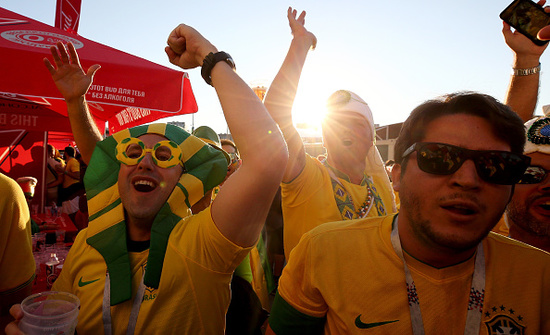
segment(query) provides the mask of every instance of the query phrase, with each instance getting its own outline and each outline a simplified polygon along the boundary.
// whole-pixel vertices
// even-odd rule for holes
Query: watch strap
[[[526,76],[536,74],[540,72],[541,68],[541,64],[540,63],[536,66],[531,68],[513,68],[513,75],[516,76]]]
[[[235,64],[233,60],[229,54],[225,52],[221,51],[221,52],[214,53],[210,52],[204,59],[201,71],[201,74],[206,83],[212,86],[211,72],[214,66],[220,61],[225,61],[229,65],[235,70]]]

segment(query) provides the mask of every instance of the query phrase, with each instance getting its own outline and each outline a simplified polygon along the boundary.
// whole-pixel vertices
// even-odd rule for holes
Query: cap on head
[[[346,90],[338,90],[331,95],[328,99],[327,104],[327,116],[330,116],[331,114],[350,113],[354,113],[363,116],[368,122],[372,129],[373,135],[374,136],[375,132],[373,116],[371,111],[367,103],[361,98],[356,94],[350,91]]]
[[[550,154],[550,117],[545,115],[546,116],[540,116],[533,118],[525,123],[526,137],[526,141],[524,149],[524,154],[530,154],[535,152],[539,152],[545,154]]]
[[[194,130],[192,134],[202,140],[206,143],[210,145],[214,148],[222,152],[226,158],[229,164],[231,160],[229,156],[222,148],[220,139],[217,133],[211,128],[207,126],[200,126]]]

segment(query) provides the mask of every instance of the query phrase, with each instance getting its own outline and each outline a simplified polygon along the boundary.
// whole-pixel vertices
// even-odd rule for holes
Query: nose
[[[451,175],[450,182],[455,186],[467,189],[473,189],[479,187],[481,179],[478,174],[476,170],[475,164],[472,160],[468,159],[462,165],[456,172]]]
[[[155,163],[154,165],[152,154],[151,152],[146,152],[142,160],[138,163],[137,167],[138,169],[153,170]]]

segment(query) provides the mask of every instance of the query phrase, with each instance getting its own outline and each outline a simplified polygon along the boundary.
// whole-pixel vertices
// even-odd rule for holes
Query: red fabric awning
[[[198,108],[186,72],[177,71],[53,27],[9,11],[0,7],[0,53],[2,57],[0,64],[0,93],[4,93],[4,98],[22,96],[30,100],[41,99],[46,103],[48,109],[66,117],[66,107],[62,97],[55,86],[48,71],[41,60],[45,57],[51,58],[49,47],[59,41],[66,43],[71,41],[77,50],[82,66],[86,69],[94,64],[100,64],[102,68],[96,73],[93,84],[86,96],[91,112],[97,119],[105,121],[114,118],[116,114],[129,107],[150,110],[151,117],[144,122],[150,122],[163,117],[196,112]]]

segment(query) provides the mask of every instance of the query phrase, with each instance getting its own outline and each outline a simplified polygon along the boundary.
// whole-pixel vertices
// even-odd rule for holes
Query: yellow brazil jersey
[[[23,191],[16,181],[0,173],[0,189],[3,195],[0,199],[0,301],[3,294],[9,294],[19,290],[26,286],[31,285],[35,272],[35,263],[32,252],[31,231],[31,224],[28,206]]]
[[[288,183],[282,183],[282,206],[284,225],[284,250],[287,260],[292,249],[296,246],[303,234],[323,223],[343,220],[342,214],[336,203],[331,177],[326,166],[315,158],[306,154],[306,163],[304,169],[295,179]],[[377,195],[381,198],[385,212],[381,213],[374,204],[366,217],[370,217],[388,214],[392,212],[393,191],[385,186],[384,182],[377,177],[373,180]],[[360,207],[364,202],[367,196],[367,187],[354,184],[339,176],[338,178],[345,190],[351,197],[356,208]]]
[[[75,172],[80,172],[80,164],[78,160],[74,158],[71,157],[67,162],[65,169],[66,171]],[[72,185],[79,182],[80,181],[79,179],[75,179],[66,174],[65,173],[63,184],[63,188],[67,188]]]
[[[158,289],[146,288],[137,321],[136,333],[145,334],[224,334],[225,315],[230,299],[229,285],[233,271],[251,249],[237,246],[225,238],[217,228],[211,218],[210,208],[196,215],[185,218],[177,224],[171,233],[168,242]],[[102,310],[103,292],[105,283],[106,265],[102,256],[86,242],[88,228],[80,232],[67,258],[63,270],[52,289],[74,293],[80,298],[81,306],[77,328],[79,334],[103,334]],[[149,250],[139,253],[129,253],[132,275],[132,299],[110,307],[114,334],[125,334],[134,297],[146,266]]]
[[[306,234],[294,250],[279,282],[279,292],[273,305],[269,324],[276,334],[303,334],[305,329],[317,329],[317,333],[334,334],[365,334],[368,328],[368,334],[412,334],[411,323],[403,264],[391,245],[390,235],[394,215],[390,216],[326,224]],[[481,318],[480,334],[498,334],[495,329],[508,330],[515,334],[550,334],[550,255],[539,250],[497,234],[491,233],[483,241],[486,263],[486,276],[485,297]],[[426,334],[463,334],[475,257],[455,266],[438,269],[417,261],[405,253],[405,258],[415,282]]]

